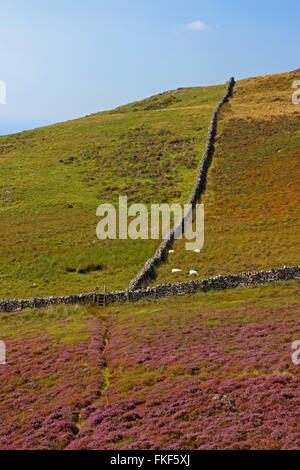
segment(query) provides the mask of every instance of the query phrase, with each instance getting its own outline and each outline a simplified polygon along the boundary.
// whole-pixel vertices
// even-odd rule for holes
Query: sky
[[[6,103],[0,105],[0,135],[16,132],[76,118],[144,98],[160,92],[180,87],[208,85],[223,83],[233,76],[237,79],[266,74],[286,72],[300,67],[299,58],[300,30],[299,26],[300,0],[103,0],[1,0],[0,11],[0,104],[3,97],[3,82],[6,88]]]

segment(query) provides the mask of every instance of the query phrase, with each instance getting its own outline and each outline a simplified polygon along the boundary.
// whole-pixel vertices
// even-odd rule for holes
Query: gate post
[[[107,303],[106,300],[106,286],[104,286],[104,306],[105,308]]]
[[[96,302],[98,306],[99,304],[99,288],[97,285],[96,290]]]

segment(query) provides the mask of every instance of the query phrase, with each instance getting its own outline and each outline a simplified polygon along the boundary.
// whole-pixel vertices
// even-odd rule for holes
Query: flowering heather
[[[295,379],[288,375],[271,376],[239,377],[224,379],[215,376],[209,379],[189,376],[170,377],[166,374],[144,381],[139,377],[139,385],[136,391],[131,390],[127,399],[114,399],[112,403],[101,406],[91,415],[88,426],[80,432],[68,448],[71,449],[233,449],[283,449],[300,448],[299,417],[299,389],[300,383],[299,376]],[[230,394],[236,400],[236,406],[212,400],[215,392]]]
[[[55,311],[11,314],[0,316],[0,334],[7,344],[7,364],[0,367],[0,417],[0,449],[62,449],[67,445],[78,431],[76,423],[81,410],[95,400],[103,384],[103,361],[101,352],[104,346],[103,339],[106,331],[98,320],[80,313],[77,308],[59,308]]]
[[[209,297],[205,294],[193,296],[184,306],[174,299],[131,307],[132,312],[123,314],[124,308],[114,309],[117,315],[108,319],[109,341],[105,352],[110,373],[110,383],[84,427],[68,447],[72,449],[300,449],[300,382],[299,369],[291,362],[291,343],[295,337],[300,336],[300,313],[299,290],[294,291],[296,283],[278,287],[270,286],[236,292],[217,293]],[[278,292],[277,307],[272,306],[273,298]],[[205,298],[210,306],[205,307]],[[222,400],[223,395],[229,398]]]
[[[184,303],[176,298],[108,306],[105,311],[90,307],[61,307],[40,312],[0,315],[0,331],[8,346],[8,364],[0,369],[1,390],[0,395],[0,449],[7,449],[190,449],[300,449],[300,368],[291,362],[291,343],[300,337],[300,292],[298,280],[253,288],[216,292],[184,297]]]

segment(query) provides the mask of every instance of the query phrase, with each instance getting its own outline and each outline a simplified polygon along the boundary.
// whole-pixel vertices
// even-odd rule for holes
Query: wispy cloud
[[[210,28],[210,26],[206,24],[202,21],[199,20],[194,22],[189,23],[186,25],[187,29],[197,31],[202,31],[206,30]]]

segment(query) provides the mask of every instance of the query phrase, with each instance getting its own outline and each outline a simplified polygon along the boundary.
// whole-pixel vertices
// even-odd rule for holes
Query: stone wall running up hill
[[[211,122],[209,127],[208,132],[205,150],[199,167],[195,186],[188,203],[193,207],[200,198],[205,189],[206,179],[209,166],[210,166],[214,150],[215,139],[217,128],[218,116],[223,104],[227,102],[232,95],[235,82],[233,76],[229,81],[225,95],[217,106],[212,116]],[[176,231],[179,225],[183,227],[184,217],[174,229],[170,232],[165,240],[160,244],[153,257],[149,258],[142,269],[132,281],[130,282],[128,290],[131,291],[141,288],[143,286],[147,285],[148,281],[155,278],[155,271],[157,267],[167,259],[168,251],[171,247],[174,241]]]

